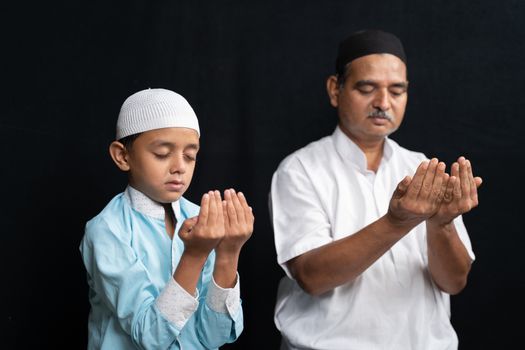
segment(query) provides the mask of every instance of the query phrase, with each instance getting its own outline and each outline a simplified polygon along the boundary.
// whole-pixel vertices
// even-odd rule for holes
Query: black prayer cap
[[[362,30],[353,33],[344,40],[340,42],[336,61],[336,73],[339,75],[343,75],[346,64],[357,58],[368,55],[373,54],[388,53],[396,56],[402,60],[406,65],[407,61],[403,46],[399,38],[393,34],[379,30]]]

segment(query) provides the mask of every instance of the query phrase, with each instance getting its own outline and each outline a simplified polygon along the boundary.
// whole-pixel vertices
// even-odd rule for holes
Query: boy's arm
[[[181,295],[186,292],[174,284],[168,283],[162,291],[156,287],[142,261],[117,228],[103,220],[97,220],[86,227],[86,235],[81,244],[80,250],[89,278],[90,285],[100,300],[115,318],[121,329],[129,335],[130,339],[137,348],[144,349],[151,349],[168,348],[177,341],[184,323],[177,324],[169,320],[158,303],[160,296],[170,291]],[[189,296],[185,299],[183,310],[190,315],[197,309],[198,302]]]
[[[212,276],[208,276],[206,280],[210,282],[207,285],[206,301],[199,309],[199,321],[197,325],[197,331],[200,341],[207,347],[217,347],[225,343],[234,342],[243,330],[243,317],[240,297],[239,278],[237,271],[238,261],[242,246],[249,238],[253,231],[254,216],[243,194],[230,189],[225,191],[222,204],[223,208],[225,233],[224,237],[216,248],[214,256],[215,260]],[[232,330],[226,332],[223,330]]]
[[[238,259],[243,245],[250,237],[253,231],[254,217],[252,210],[242,192],[236,193],[232,188],[224,192],[223,210],[225,230],[225,235],[215,250],[216,254],[216,258],[214,272],[213,276],[218,285],[224,288],[232,288],[236,284],[237,276]]]
[[[195,294],[197,285],[203,267],[209,254],[217,245],[223,237],[225,233],[223,211],[221,197],[219,191],[210,191],[203,196],[198,217],[191,218],[184,221],[179,231],[179,235],[184,243],[185,248],[173,277],[178,283],[182,287],[190,294]]]

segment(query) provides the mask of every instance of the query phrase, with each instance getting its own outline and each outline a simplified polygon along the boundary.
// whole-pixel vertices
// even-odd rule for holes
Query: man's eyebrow
[[[389,86],[396,88],[400,88],[407,89],[408,87],[408,82],[400,82],[392,84]]]
[[[359,88],[359,87],[371,85],[373,86],[377,86],[378,85],[375,81],[369,80],[360,80],[355,83],[355,87]]]
[[[372,80],[360,80],[355,83],[355,87],[358,88],[364,86],[376,86],[379,84],[378,83]],[[407,89],[408,87],[408,82],[395,82],[397,83],[390,84],[389,87],[400,88]]]

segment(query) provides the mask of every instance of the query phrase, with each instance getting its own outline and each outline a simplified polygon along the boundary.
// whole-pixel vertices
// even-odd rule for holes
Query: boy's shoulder
[[[137,215],[137,213],[126,198],[125,191],[113,197],[104,208],[94,217],[86,223],[83,241],[87,242],[111,240],[130,241],[134,225],[134,221],[133,217]],[[187,218],[193,217],[199,215],[200,207],[182,196],[179,200],[181,213]]]
[[[121,231],[117,228],[125,226],[127,207],[128,206],[125,199],[124,192],[122,192],[114,196],[100,212],[86,223],[84,239],[88,239],[97,232],[104,231]]]

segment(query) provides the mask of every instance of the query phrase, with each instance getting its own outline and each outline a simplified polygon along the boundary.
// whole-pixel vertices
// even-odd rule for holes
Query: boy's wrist
[[[217,285],[223,288],[231,288],[235,285],[237,278],[238,257],[228,256],[216,256],[215,264],[214,268],[213,277]]]
[[[209,254],[210,253],[206,254],[205,252],[199,252],[187,250],[185,249],[182,254],[181,257],[181,261],[183,261],[189,264],[196,266],[204,266],[205,263]]]
[[[237,264],[240,254],[240,249],[222,249],[219,247],[215,249],[216,256],[215,261],[216,259],[216,265],[218,264],[229,265],[234,263]]]

